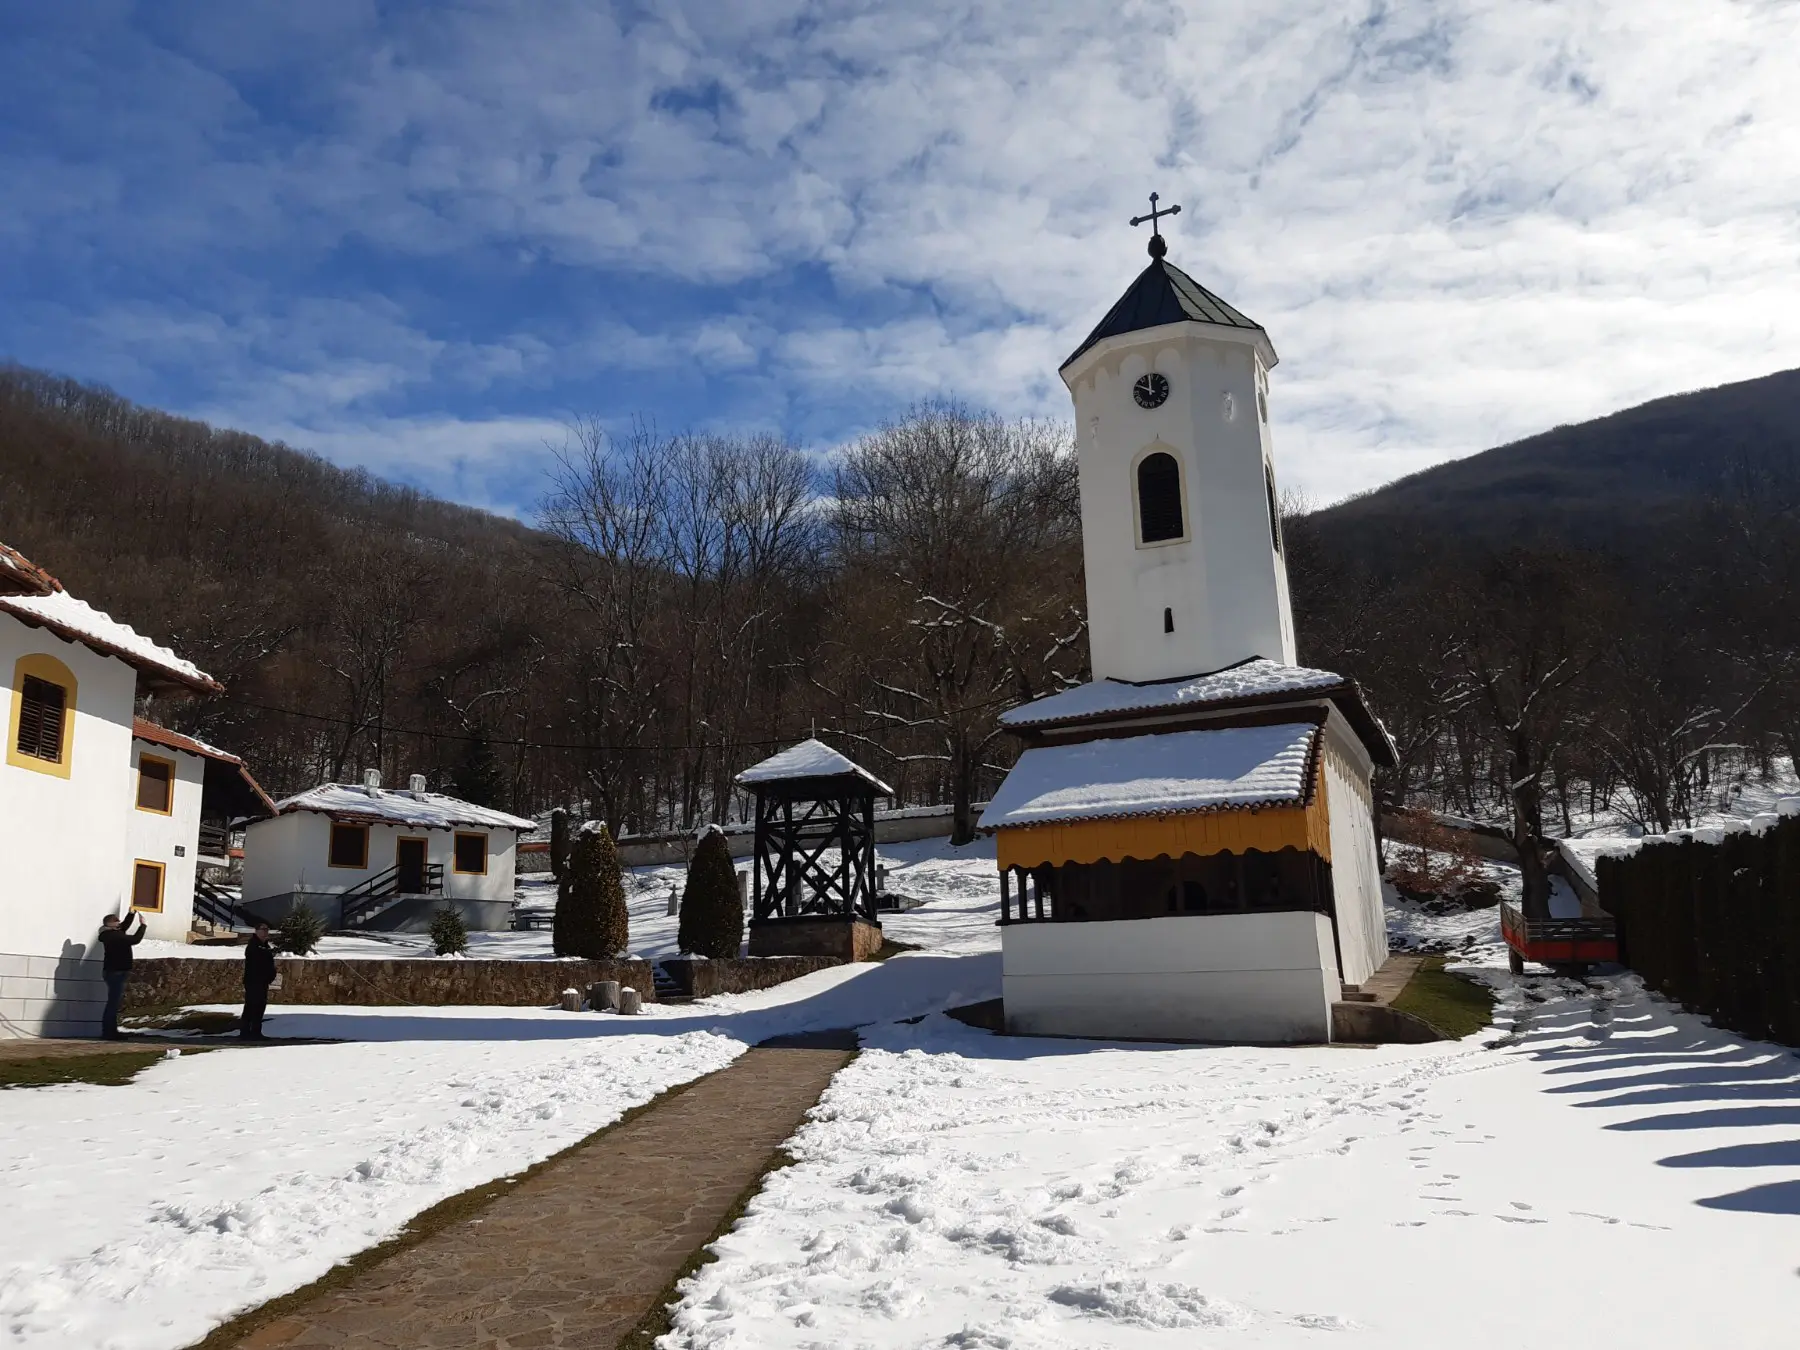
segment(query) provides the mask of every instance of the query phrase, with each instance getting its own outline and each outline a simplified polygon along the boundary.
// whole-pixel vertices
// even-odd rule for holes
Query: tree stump
[[[578,1012],[582,1010],[583,999],[580,991],[573,988],[568,988],[562,991],[560,1005],[562,1010],[572,1012]]]
[[[591,985],[589,991],[589,1004],[594,1012],[618,1011],[621,995],[621,984],[615,980],[602,980]]]
[[[625,1015],[633,1015],[639,1013],[641,1008],[641,996],[635,988],[626,985],[619,991],[618,1012]]]

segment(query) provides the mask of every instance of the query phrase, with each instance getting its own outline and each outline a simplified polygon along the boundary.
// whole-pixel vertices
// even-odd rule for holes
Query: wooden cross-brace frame
[[[841,778],[787,780],[756,787],[752,923],[800,919],[877,920],[874,833],[874,793],[861,780]]]

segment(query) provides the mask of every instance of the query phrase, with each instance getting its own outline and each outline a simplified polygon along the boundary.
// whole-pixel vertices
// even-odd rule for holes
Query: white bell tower
[[[1267,413],[1268,372],[1278,360],[1264,330],[1169,263],[1156,220],[1180,208],[1158,209],[1152,195],[1152,213],[1131,223],[1152,222],[1151,262],[1060,370],[1075,406],[1091,660],[1094,677],[1146,682],[1207,673],[1259,655],[1291,665],[1296,657]]]

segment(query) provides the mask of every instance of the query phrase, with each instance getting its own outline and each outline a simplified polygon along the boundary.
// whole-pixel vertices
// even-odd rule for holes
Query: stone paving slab
[[[436,1233],[238,1342],[242,1350],[319,1350],[422,1350],[441,1347],[522,1350],[562,1347],[604,1350],[633,1328],[694,1251],[709,1238],[853,1052],[847,1048],[765,1047],[753,1048],[733,1063],[578,1149],[489,1204],[475,1219]]]

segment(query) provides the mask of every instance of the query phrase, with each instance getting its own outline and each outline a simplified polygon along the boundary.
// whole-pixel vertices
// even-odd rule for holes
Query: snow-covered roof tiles
[[[354,819],[401,824],[421,828],[473,827],[525,831],[533,828],[533,821],[436,793],[366,787],[358,785],[327,783],[275,804],[279,814],[310,810],[343,819]]]
[[[999,717],[1003,725],[1018,728],[1101,718],[1106,716],[1168,709],[1179,710],[1286,695],[1320,694],[1345,687],[1345,678],[1332,672],[1284,664],[1258,657],[1218,671],[1180,679],[1141,684],[1108,679],[1099,680],[1010,709]]]
[[[808,739],[766,759],[737,775],[735,782],[745,786],[799,779],[850,775],[859,777],[875,787],[879,793],[892,796],[891,788],[852,760],[817,739]]]
[[[41,594],[60,589],[60,585],[53,576],[7,545],[0,543],[0,592],[21,592]]]
[[[60,588],[41,594],[0,594],[0,610],[106,655],[117,657],[145,674],[204,692],[216,692],[222,687],[197,666]]]
[[[982,830],[1109,818],[1190,813],[1208,810],[1303,803],[1307,798],[1318,727],[1310,722],[1264,726],[1199,729],[1031,748],[1024,752],[981,817]]]

